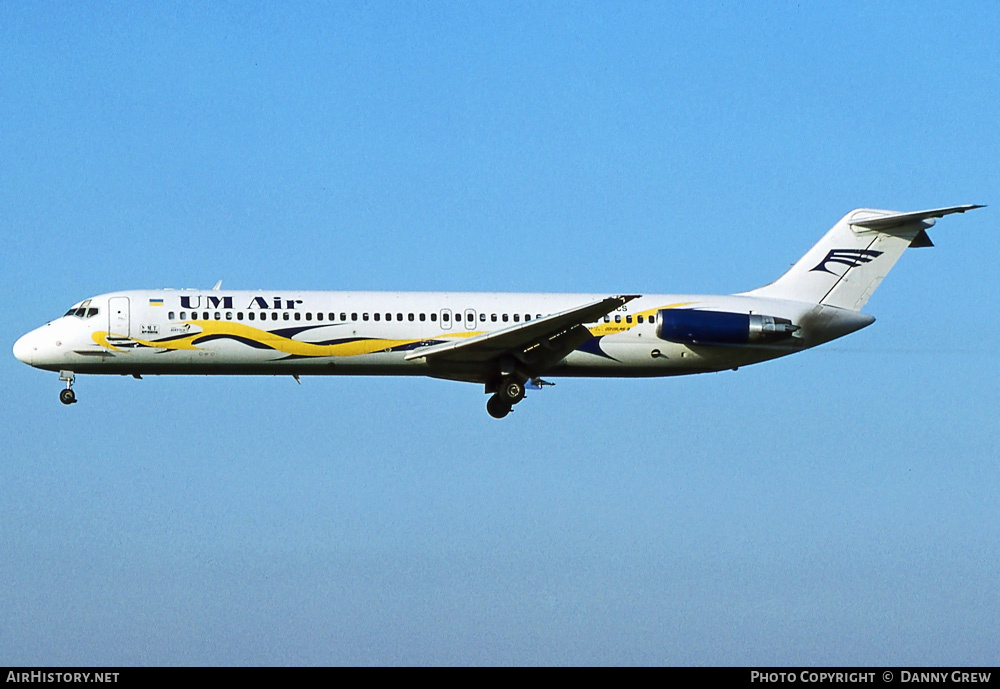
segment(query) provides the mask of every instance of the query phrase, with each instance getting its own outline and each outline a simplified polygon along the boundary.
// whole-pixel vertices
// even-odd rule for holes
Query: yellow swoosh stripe
[[[109,334],[107,331],[97,331],[92,334],[92,338],[95,343],[110,350],[118,352],[123,351],[106,341]]]
[[[312,357],[337,356],[355,356],[373,353],[400,346],[422,342],[429,338],[393,339],[383,339],[373,338],[335,344],[316,344],[295,340],[250,326],[238,323],[210,321],[184,321],[192,325],[198,326],[201,330],[181,338],[165,341],[153,341],[136,338],[129,338],[134,342],[148,347],[169,350],[197,350],[202,349],[193,342],[202,337],[214,335],[232,336],[260,343],[285,354]],[[93,333],[93,338],[96,343],[114,351],[122,351],[107,342],[108,333],[102,331]],[[478,332],[461,332],[442,334],[430,339],[471,337],[482,333]]]
[[[655,307],[644,311],[634,313],[624,314],[621,322],[615,323],[612,315],[612,322],[608,323],[601,323],[589,329],[592,335],[597,337],[619,333],[628,331],[638,325],[637,317],[642,316],[648,319],[652,319],[659,310],[685,307],[697,303],[695,302],[684,302]],[[633,323],[626,323],[624,316],[629,315],[633,317]]]

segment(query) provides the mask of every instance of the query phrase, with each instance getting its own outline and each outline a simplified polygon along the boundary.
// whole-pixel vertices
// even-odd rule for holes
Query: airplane
[[[289,375],[297,380],[304,375],[416,375],[481,384],[489,396],[487,411],[493,418],[504,418],[525,396],[526,390],[552,385],[542,377],[658,377],[722,371],[778,358],[826,343],[870,325],[875,319],[860,310],[907,247],[933,246],[926,232],[938,218],[983,207],[976,204],[911,212],[859,209],[850,212],[781,277],[766,286],[732,295],[297,291],[228,291],[219,283],[211,290],[137,290],[101,294],[76,303],[64,315],[20,337],[12,348],[17,359],[35,368],[60,372],[62,404],[77,402],[73,387],[76,374],[167,375]]]

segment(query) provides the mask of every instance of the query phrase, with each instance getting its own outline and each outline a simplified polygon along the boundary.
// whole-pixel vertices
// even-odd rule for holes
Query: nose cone
[[[19,360],[31,366],[36,348],[31,343],[32,338],[30,333],[19,338],[15,343],[13,347],[13,355]]]

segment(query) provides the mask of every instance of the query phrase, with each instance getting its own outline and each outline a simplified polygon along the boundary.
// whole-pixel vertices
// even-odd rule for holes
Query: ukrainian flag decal
[[[152,306],[162,306],[163,304],[163,299],[161,298],[150,298],[149,301],[149,305]]]

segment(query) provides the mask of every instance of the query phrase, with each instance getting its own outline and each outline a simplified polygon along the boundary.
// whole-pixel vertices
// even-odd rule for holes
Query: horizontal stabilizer
[[[964,212],[984,207],[983,205],[966,204],[965,205],[920,211],[882,215],[859,220],[851,219],[850,224],[856,227],[862,227],[867,229],[885,231],[892,228],[915,222],[944,217],[946,215]]]

